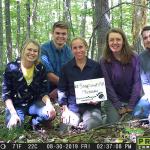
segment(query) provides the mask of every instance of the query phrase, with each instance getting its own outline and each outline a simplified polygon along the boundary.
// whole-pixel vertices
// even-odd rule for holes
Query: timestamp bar
[[[19,150],[51,150],[94,150],[92,149],[97,150],[136,150],[136,146],[135,143],[0,143],[0,150],[14,150],[12,149]]]

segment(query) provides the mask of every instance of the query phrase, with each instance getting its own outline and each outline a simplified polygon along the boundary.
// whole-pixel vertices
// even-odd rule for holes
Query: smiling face
[[[37,60],[39,56],[39,50],[38,46],[34,44],[31,42],[29,43],[28,43],[26,47],[25,47],[23,52],[22,55],[22,59],[27,62],[33,62],[37,61]]]
[[[119,54],[121,51],[123,47],[123,39],[121,35],[121,34],[115,32],[111,32],[108,37],[108,43],[109,47],[114,54]]]
[[[53,39],[54,43],[57,48],[62,48],[66,42],[67,40],[67,29],[59,28],[55,28],[52,34]]]
[[[84,60],[86,56],[87,46],[87,44],[83,41],[82,40],[77,38],[78,39],[73,40],[71,46],[73,54],[76,60]]]
[[[150,49],[150,30],[145,30],[147,31],[143,31],[142,35],[144,47]]]

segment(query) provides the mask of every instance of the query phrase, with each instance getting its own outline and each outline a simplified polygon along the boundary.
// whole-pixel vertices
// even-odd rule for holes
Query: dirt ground
[[[53,122],[51,123],[51,127],[46,129],[39,132],[30,130],[27,128],[23,129],[19,129],[9,130],[5,127],[4,118],[4,105],[0,99],[0,142],[5,142],[26,143],[135,143],[136,141],[136,136],[145,136],[150,135],[150,126],[144,126],[138,121],[132,120],[123,122],[123,121],[113,125],[103,125],[91,130],[87,132],[83,130],[76,129],[72,129],[72,127],[68,126],[62,126],[60,122],[60,110],[59,106],[55,103],[55,108],[57,112],[57,116]],[[26,118],[27,121],[30,118]],[[26,125],[28,125],[28,122],[26,122]]]

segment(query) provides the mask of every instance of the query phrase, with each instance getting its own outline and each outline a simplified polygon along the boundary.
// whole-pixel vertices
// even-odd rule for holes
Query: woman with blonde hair
[[[5,70],[4,75],[2,87],[2,98],[5,103],[6,107],[6,124],[9,129],[10,129],[19,125],[19,126],[23,124],[26,115],[28,115],[32,116],[31,124],[34,130],[35,129],[39,129],[40,125],[46,121],[50,121],[54,119],[56,114],[55,110],[51,103],[48,95],[47,86],[47,77],[45,69],[42,63],[41,64],[39,60],[40,52],[40,47],[38,43],[34,40],[30,39],[27,39],[23,45],[21,53],[21,57],[16,60],[16,61],[8,63]]]

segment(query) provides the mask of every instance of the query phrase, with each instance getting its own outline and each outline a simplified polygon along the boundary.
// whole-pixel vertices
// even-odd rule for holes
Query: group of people
[[[21,50],[21,56],[16,61],[8,63],[3,76],[2,91],[2,98],[6,105],[5,118],[7,128],[11,129],[14,127],[24,125],[26,115],[30,115],[31,117],[30,123],[33,129],[37,129],[42,125],[55,119],[57,114],[52,102],[57,102],[61,108],[61,121],[65,124],[76,127],[81,125],[85,130],[89,130],[98,126],[104,123],[102,117],[101,106],[104,107],[107,118],[105,123],[113,124],[121,118],[123,114],[128,113],[137,118],[147,118],[150,114],[150,92],[149,94],[150,84],[150,26],[144,27],[141,33],[145,50],[139,56],[129,44],[125,34],[121,29],[113,28],[107,32],[105,46],[103,50],[103,54],[100,58],[99,63],[87,57],[88,44],[83,38],[77,37],[72,40],[70,46],[66,44],[68,33],[68,25],[61,21],[54,23],[52,30],[52,39],[40,46],[35,40],[29,39],[26,40]],[[89,103],[77,104],[74,83],[76,81],[92,79],[96,79],[99,78],[104,78],[106,86],[107,99],[102,106],[100,102],[90,101]]]

